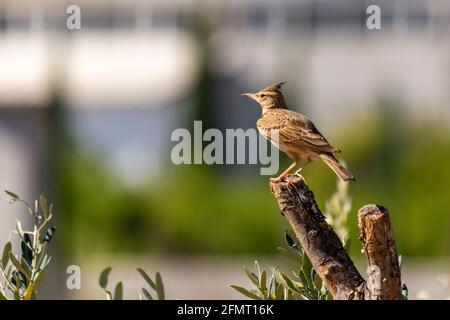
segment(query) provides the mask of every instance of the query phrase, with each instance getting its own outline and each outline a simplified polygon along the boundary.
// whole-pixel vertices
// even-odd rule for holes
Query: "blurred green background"
[[[389,208],[400,254],[410,258],[450,258],[450,129],[450,56],[448,48],[450,5],[439,1],[374,1],[382,10],[382,30],[368,30],[365,2],[349,0],[253,1],[70,1],[81,9],[81,29],[70,30],[66,25],[68,3],[64,1],[28,1],[0,0],[0,188],[13,191],[30,200],[42,193],[54,202],[57,214],[56,268],[63,279],[65,264],[88,260],[94,255],[104,255],[103,264],[111,263],[108,257],[163,257],[184,256],[189,258],[218,256],[231,260],[240,255],[252,260],[255,256],[276,254],[276,247],[283,244],[283,231],[287,226],[268,187],[269,176],[260,176],[260,165],[174,165],[169,157],[172,148],[171,133],[178,128],[193,129],[193,120],[202,120],[203,129],[254,128],[261,112],[255,103],[241,97],[240,93],[255,91],[274,83],[285,81],[284,94],[291,109],[308,115],[331,144],[342,150],[344,160],[358,180],[349,186],[353,204],[349,222],[353,256],[360,258],[357,229],[357,211],[363,204],[376,203]],[[335,190],[336,176],[324,163],[316,162],[305,169],[304,175],[321,209]],[[19,209],[10,207],[6,201],[0,205],[3,214],[0,241],[6,241],[16,216],[26,217]],[[291,163],[280,153],[280,172]]]

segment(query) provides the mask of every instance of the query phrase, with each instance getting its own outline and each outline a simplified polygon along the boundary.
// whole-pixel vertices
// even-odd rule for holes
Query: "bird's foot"
[[[306,184],[306,181],[303,175],[301,175],[301,173],[302,169],[297,170],[294,174],[295,175],[302,179]]]
[[[275,178],[270,178],[270,182],[275,183],[280,181],[283,177],[279,177]]]
[[[283,174],[275,178],[270,178],[270,182],[275,183],[275,182],[279,182],[288,175],[284,174]]]

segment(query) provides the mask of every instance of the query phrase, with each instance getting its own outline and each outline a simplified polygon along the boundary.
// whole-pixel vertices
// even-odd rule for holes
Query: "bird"
[[[317,159],[322,159],[343,181],[356,180],[354,176],[344,165],[340,163],[336,157],[341,151],[333,147],[320,132],[309,118],[302,114],[288,109],[283,95],[281,91],[282,87],[286,82],[281,82],[265,88],[255,93],[244,93],[241,95],[250,98],[258,102],[262,109],[262,116],[257,122],[257,127],[261,135],[267,139],[294,161],[281,175],[276,178],[271,178],[271,181],[275,182],[279,181],[289,174],[293,168],[300,164],[302,158],[306,161],[295,173],[297,176],[308,164]]]

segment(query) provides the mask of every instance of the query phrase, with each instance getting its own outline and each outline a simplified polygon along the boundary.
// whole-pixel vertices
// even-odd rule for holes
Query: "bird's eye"
[[[260,94],[260,98],[265,98],[267,96],[264,94]]]

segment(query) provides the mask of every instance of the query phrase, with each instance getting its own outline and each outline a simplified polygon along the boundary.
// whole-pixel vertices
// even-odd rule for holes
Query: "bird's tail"
[[[335,158],[332,154],[327,153],[325,154],[321,154],[320,157],[341,179],[345,181],[352,180],[356,180],[352,173]]]

